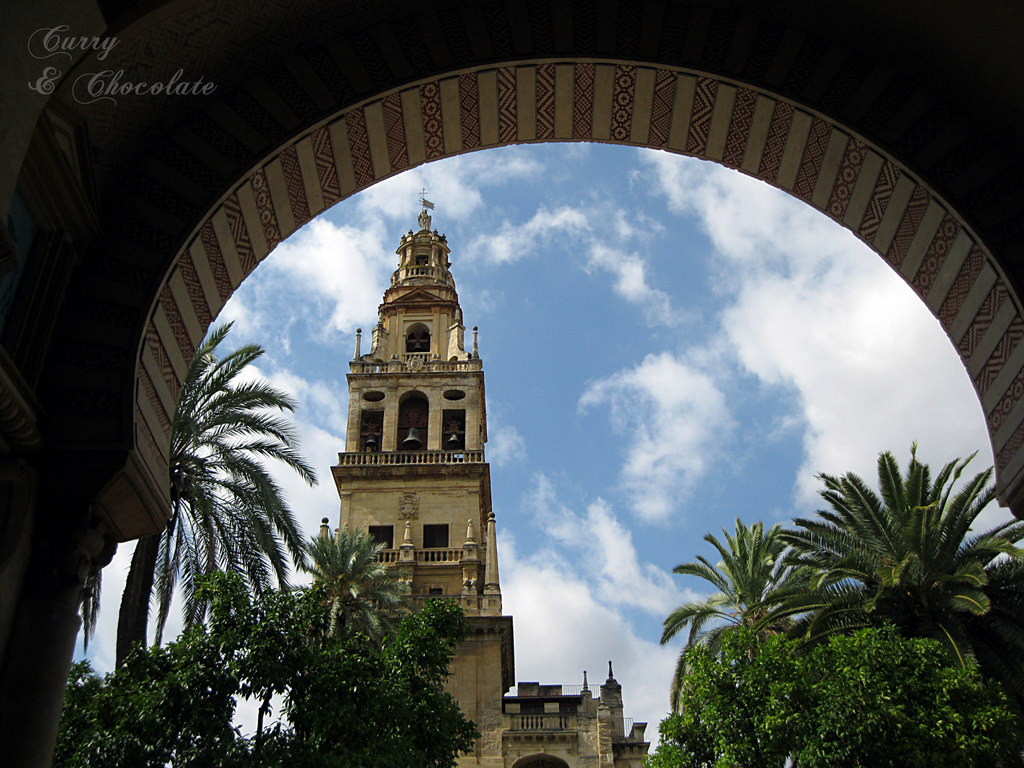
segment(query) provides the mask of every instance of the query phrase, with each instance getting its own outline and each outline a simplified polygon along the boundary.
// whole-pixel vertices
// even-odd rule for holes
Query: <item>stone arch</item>
[[[513,764],[512,768],[570,768],[569,764],[562,759],[553,755],[545,754],[535,754],[520,758]]]
[[[767,91],[696,71],[617,61],[552,60],[481,67],[415,83],[353,106],[297,137],[263,161],[205,217],[178,256],[153,305],[137,367],[136,430],[148,464],[160,468],[181,374],[213,315],[246,275],[285,237],[332,204],[388,176],[437,158],[515,143],[550,141],[591,141],[656,148],[717,162],[783,189],[851,230],[908,282],[942,324],[964,362],[984,407],[1004,502],[1009,500],[1024,468],[1024,347],[1017,348],[1024,331],[1019,300],[993,257],[960,214],[914,172],[862,136],[822,114]]]
[[[73,613],[82,573],[107,562],[112,544],[158,530],[166,513],[166,431],[182,374],[204,330],[235,288],[277,242],[318,212],[387,175],[438,157],[521,141],[587,140],[657,147],[728,164],[785,189],[853,229],[909,281],[947,329],[977,387],[995,449],[999,498],[1024,518],[1024,352],[1020,294],[1024,280],[1024,90],[1017,44],[1024,27],[1024,6],[1005,2],[798,0],[770,4],[725,0],[464,0],[351,4],[325,0],[256,3],[243,14],[225,0],[55,0],[8,14],[0,33],[8,51],[22,51],[35,28],[61,21],[83,34],[118,37],[109,58],[78,51],[53,90],[25,91],[40,76],[39,61],[14,55],[1,75],[0,213],[31,197],[46,250],[14,300],[20,308],[2,332],[0,426],[8,464],[25,463],[25,535],[3,531],[4,543],[18,541],[0,590],[0,674],[0,708],[19,713],[0,733],[0,748],[29,764],[47,764],[78,620]],[[78,102],[72,92],[79,75],[110,69],[133,81],[168,82],[177,70],[218,84],[214,97]],[[5,216],[0,218],[0,273],[9,272],[19,255]]]

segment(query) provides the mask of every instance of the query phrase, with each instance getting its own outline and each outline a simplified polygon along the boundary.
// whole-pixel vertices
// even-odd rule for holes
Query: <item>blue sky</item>
[[[671,575],[674,565],[713,552],[702,536],[743,521],[783,522],[816,510],[817,473],[854,471],[872,479],[878,451],[891,449],[903,463],[914,440],[923,459],[936,464],[977,451],[976,471],[993,463],[980,407],[955,350],[925,306],[881,259],[823,215],[760,182],[714,165],[661,152],[591,144],[545,144],[484,151],[435,163],[401,174],[340,203],[279,246],[240,288],[218,318],[235,321],[229,343],[257,342],[267,349],[258,371],[300,399],[297,425],[322,484],[311,490],[283,472],[280,477],[308,534],[324,515],[337,522],[339,501],[328,470],[344,446],[347,368],[357,327],[372,329],[401,234],[415,226],[420,188],[435,204],[434,227],[446,234],[467,329],[477,324],[486,379],[493,506],[496,513],[505,611],[515,617],[517,679],[579,684],[586,668],[593,683],[603,680],[609,658],[624,689],[626,715],[650,722],[650,737],[667,710],[669,678],[679,646],[659,647],[661,621],[677,604],[706,595],[705,583]],[[132,546],[123,546],[104,575],[104,610],[90,654],[102,670],[112,665],[117,605]],[[990,521],[1009,514],[992,508]]]

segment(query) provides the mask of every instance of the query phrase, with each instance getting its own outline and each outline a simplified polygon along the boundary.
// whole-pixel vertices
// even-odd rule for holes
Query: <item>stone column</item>
[[[80,622],[78,607],[83,585],[92,570],[108,563],[117,547],[102,522],[90,518],[88,505],[62,509],[59,500],[50,497],[34,504],[34,530],[31,539],[31,553],[0,668],[0,764],[6,768],[43,768],[50,765],[68,676]],[[61,494],[59,479],[51,476],[39,482],[40,493]]]

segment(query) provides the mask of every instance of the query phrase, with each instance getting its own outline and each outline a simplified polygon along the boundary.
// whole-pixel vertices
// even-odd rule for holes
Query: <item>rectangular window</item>
[[[423,548],[449,548],[449,528],[448,524],[425,524],[423,528]]]
[[[429,587],[428,595],[433,596],[440,596],[444,594],[443,587]]]
[[[394,548],[394,527],[389,525],[383,525],[375,526],[371,525],[369,528],[369,533],[374,542],[384,545],[385,550]]]

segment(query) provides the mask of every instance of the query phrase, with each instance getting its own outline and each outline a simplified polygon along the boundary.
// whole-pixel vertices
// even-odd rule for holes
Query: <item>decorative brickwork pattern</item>
[[[999,450],[996,459],[996,470],[1000,471],[1006,468],[1024,446],[1024,422],[1014,430],[1014,431],[1003,447]]]
[[[407,168],[409,164],[407,146],[400,95],[394,92],[383,99],[382,104],[388,157],[392,172],[396,172]]]
[[[859,177],[866,154],[866,145],[854,137],[849,139],[827,206],[827,213],[835,219],[842,221],[855,185]]]
[[[551,64],[541,64],[536,67],[536,97],[537,119],[537,140],[554,139],[555,99],[555,66]]]
[[[154,358],[163,380],[171,394],[172,398],[176,403],[180,390],[180,383],[174,371],[173,367],[161,341],[155,327],[151,324],[147,330],[146,339],[146,344]]]
[[[340,183],[338,177],[333,148],[328,128],[324,126],[315,130],[312,135],[312,144],[319,182],[322,191],[325,207],[329,207],[341,199]]]
[[[480,146],[479,98],[477,77],[475,73],[459,75],[460,120],[461,126],[463,148],[472,149]]]
[[[517,138],[516,86],[516,76],[514,67],[502,67],[497,72],[499,123],[499,140],[504,143],[514,143]]]
[[[665,146],[670,134],[672,115],[678,77],[676,73],[669,70],[659,69],[656,73],[650,126],[648,136],[648,145],[656,148]]]
[[[985,262],[984,254],[976,244],[972,246],[937,314],[938,318],[943,326],[947,331],[953,322],[969,292],[980,274]]]
[[[987,417],[990,434],[994,434],[1003,424],[1010,413],[1019,402],[1024,394],[1024,370],[1020,370],[1017,375],[991,412]],[[996,353],[1002,358],[999,364],[1001,366],[1008,354],[999,349],[1012,349],[1024,334],[1024,324],[1018,315],[1007,331],[1007,335],[1012,334],[1012,340],[1005,343],[1002,339]],[[976,383],[981,386],[977,378]]]
[[[158,420],[158,425],[165,438],[169,439],[171,430],[171,421],[161,401],[156,392],[155,386],[148,372],[144,366],[139,366],[139,378],[141,385],[142,391],[150,405]]]
[[[922,298],[926,297],[940,269],[948,256],[949,250],[960,231],[960,226],[948,212],[944,217],[938,229],[912,282],[913,287]]]
[[[1007,360],[1024,334],[1024,323],[1019,314],[1015,314],[1010,324],[986,362],[975,378],[975,385],[980,394],[985,395],[992,383],[1004,366]],[[1011,403],[1007,404],[1007,397],[1019,387],[1012,383],[1010,389],[1002,399],[995,412],[1002,406],[1005,410],[998,423],[993,425],[993,430],[997,429],[1010,408],[1020,399],[1019,394],[1013,397]],[[1015,382],[1023,380],[1024,372],[1017,375]]]
[[[828,144],[831,131],[829,124],[819,118],[815,118],[812,123],[794,184],[793,193],[802,199],[809,200],[814,191]]]
[[[785,102],[776,102],[770,122],[765,144],[758,170],[758,177],[774,185],[777,176],[787,137],[791,128],[794,114],[793,106]]]
[[[930,196],[922,186],[916,186],[913,192],[885,258],[894,268],[899,269],[921,222],[930,201]]]
[[[1002,281],[997,281],[993,286],[963,336],[957,344],[957,348],[962,358],[966,360],[972,355],[978,343],[992,323],[993,319],[1005,300],[1009,297],[1008,291]]]
[[[244,274],[248,275],[255,267],[257,263],[248,231],[240,206],[237,192],[227,198],[223,205],[230,227],[231,232]]]
[[[427,161],[443,156],[445,150],[439,84],[434,81],[422,85],[420,89],[423,125],[425,140],[425,151]]]
[[[200,236],[208,262],[215,280],[219,297],[222,303],[226,302],[234,289],[211,221],[207,221],[200,230]]]
[[[718,88],[718,81],[701,76],[697,81],[689,129],[686,144],[686,153],[701,156],[705,153],[708,135]]]
[[[595,69],[593,63],[582,63],[576,65],[574,71],[573,139],[581,140],[592,137],[593,108]]]
[[[286,146],[280,155],[281,166],[287,189],[290,207],[296,226],[300,226],[308,221],[311,217],[309,206],[298,160],[295,145]]]
[[[279,226],[272,202],[264,169],[260,168],[250,177],[262,228],[268,249],[272,250],[282,239]]]
[[[187,361],[192,359],[195,349],[189,336],[169,283],[166,283],[160,295],[159,303],[164,312],[170,326],[183,359]]]
[[[724,165],[737,169],[742,163],[748,139],[758,94],[749,89],[739,88],[735,100],[722,161]]]
[[[364,113],[362,109],[355,109],[348,112],[345,116],[345,121],[354,174],[357,186],[361,188],[372,183],[374,179],[374,172],[370,153]]]
[[[636,66],[624,65],[618,65],[615,72],[610,137],[613,141],[625,142],[629,140],[633,110],[634,93],[636,78]]]
[[[211,323],[213,319],[209,306],[202,288],[200,280],[190,252],[185,249],[179,262],[178,269],[181,275],[201,328],[206,329]]]
[[[882,165],[870,200],[857,231],[866,243],[872,244],[891,197],[896,184],[902,172],[893,164],[887,160]]]

